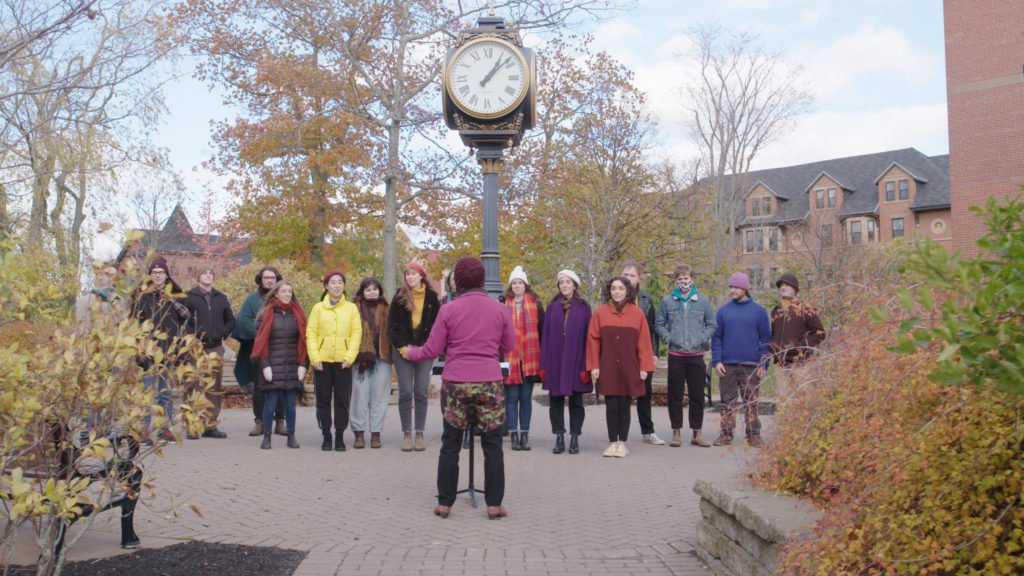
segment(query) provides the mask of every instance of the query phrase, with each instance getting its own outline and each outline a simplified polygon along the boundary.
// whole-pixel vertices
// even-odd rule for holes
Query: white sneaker
[[[665,445],[665,441],[658,437],[656,433],[648,434],[643,435],[643,442],[654,445]]]
[[[616,456],[617,447],[617,443],[611,443],[608,448],[603,451],[603,457],[611,457]]]
[[[615,449],[614,456],[619,458],[623,458],[627,456],[629,452],[624,442],[620,442],[615,445]]]

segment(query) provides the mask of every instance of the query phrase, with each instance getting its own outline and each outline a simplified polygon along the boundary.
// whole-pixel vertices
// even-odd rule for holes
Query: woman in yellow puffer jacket
[[[332,450],[332,418],[331,406],[333,397],[333,423],[335,432],[333,447],[335,451],[346,451],[343,434],[349,423],[349,406],[352,388],[352,366],[358,354],[362,336],[362,324],[358,309],[353,303],[346,300],[344,292],[346,280],[343,273],[335,270],[326,274],[323,279],[325,290],[321,301],[314,305],[309,315],[306,332],[307,350],[310,364],[313,368],[317,420],[323,435],[322,451]]]

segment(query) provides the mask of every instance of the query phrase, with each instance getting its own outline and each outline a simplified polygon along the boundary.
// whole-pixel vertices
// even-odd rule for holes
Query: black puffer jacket
[[[300,339],[305,337],[299,333],[297,320],[290,311],[275,308],[273,325],[268,336],[268,356],[258,359],[259,370],[258,375],[259,386],[264,390],[281,390],[300,389],[303,383],[298,378],[298,348]],[[264,368],[269,366],[272,370],[272,382],[265,382],[262,372]],[[257,327],[262,321],[262,316],[258,316]]]
[[[427,285],[424,301],[424,306],[419,327],[414,330],[412,326],[412,313],[406,306],[404,298],[396,296],[390,305],[387,322],[387,333],[395,348],[401,348],[408,345],[422,346],[426,343],[440,307],[437,293]]]

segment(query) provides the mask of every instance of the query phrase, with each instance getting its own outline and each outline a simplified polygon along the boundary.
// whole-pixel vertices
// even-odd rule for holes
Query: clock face
[[[528,67],[525,59],[515,46],[504,41],[487,38],[470,41],[457,50],[449,63],[446,79],[449,94],[456,105],[464,112],[477,118],[492,119],[506,115],[520,104],[528,89]]]

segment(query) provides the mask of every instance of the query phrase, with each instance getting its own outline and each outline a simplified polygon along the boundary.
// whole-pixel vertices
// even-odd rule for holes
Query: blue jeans
[[[296,389],[282,390],[271,389],[265,391],[265,400],[263,410],[264,433],[268,435],[271,428],[270,424],[274,421],[273,417],[278,400],[283,396],[283,408],[286,425],[286,433],[290,435],[295,433],[296,409]]]
[[[150,390],[155,383],[157,387],[157,403],[164,411],[165,416],[172,422],[173,420],[173,413],[171,383],[171,374],[165,370],[161,370],[155,375],[143,377],[142,382],[145,390]],[[148,429],[151,420],[148,416],[145,420]],[[170,425],[164,428],[169,429]]]
[[[508,430],[513,431],[520,429],[524,431],[529,431],[532,413],[532,403],[533,383],[523,383],[518,385],[505,385],[505,402],[506,418],[508,426]]]
[[[350,410],[350,424],[352,431],[361,432],[368,430],[372,433],[381,433],[392,389],[392,365],[379,359],[370,367],[360,374],[358,367],[354,367],[355,371]]]

